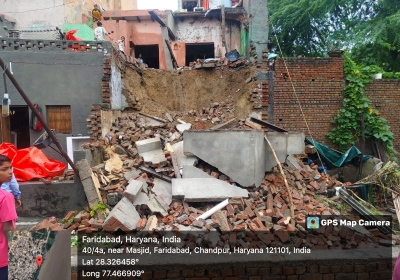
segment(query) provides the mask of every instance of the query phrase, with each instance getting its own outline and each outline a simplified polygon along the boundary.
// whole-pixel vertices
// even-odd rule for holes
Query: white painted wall
[[[195,20],[194,18],[186,18],[182,23],[180,19],[176,21],[176,25],[175,34],[177,37],[177,41],[188,43],[209,43],[213,42],[215,47],[219,45],[221,49],[221,54],[224,55],[226,51],[222,47],[222,40],[221,23],[218,19],[199,18]],[[233,21],[226,21],[226,30],[225,34],[228,51],[235,49],[240,50],[240,24],[233,24]]]
[[[14,28],[20,30],[30,30],[52,28],[56,26],[61,28],[64,22],[64,0],[18,0],[20,1],[12,0],[0,0],[0,13],[16,18],[16,23]]]

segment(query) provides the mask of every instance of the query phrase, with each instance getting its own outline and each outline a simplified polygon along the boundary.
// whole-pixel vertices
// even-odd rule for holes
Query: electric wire
[[[312,134],[310,129],[305,115],[300,101],[297,94],[296,90],[289,71],[285,58],[283,57],[283,53],[277,36],[275,27],[272,23],[273,30],[274,28],[274,33],[276,40],[282,59],[284,63],[285,68],[287,72],[288,76],[290,82],[297,102],[301,112],[301,114],[303,118],[306,125],[307,130],[312,140],[314,145],[315,145],[315,142]],[[320,154],[317,148],[317,155],[320,162],[322,166],[323,170],[324,174],[325,173],[325,169]]]

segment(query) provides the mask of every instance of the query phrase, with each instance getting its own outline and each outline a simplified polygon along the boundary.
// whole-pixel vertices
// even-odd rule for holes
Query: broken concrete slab
[[[184,165],[182,171],[182,177],[185,178],[214,178],[208,174],[200,169],[194,166],[188,165]]]
[[[184,153],[191,153],[215,167],[221,172],[228,176],[236,182],[243,186],[260,186],[264,177],[265,171],[269,171],[273,167],[277,165],[269,147],[264,138],[264,132],[255,130],[247,131],[195,131],[189,130],[184,132]],[[281,162],[285,161],[287,154],[301,154],[304,149],[304,133],[284,133],[268,132],[267,136],[277,153],[278,158]]]
[[[144,153],[152,151],[161,149],[161,142],[159,137],[154,137],[156,138],[153,138],[142,140],[136,142],[136,146],[139,154],[141,155]]]
[[[142,184],[142,188],[143,192],[146,192],[144,193],[148,194],[148,185],[146,181],[143,177],[139,177],[141,178],[138,178],[138,182],[139,180]]]
[[[186,130],[189,130],[190,129],[192,125],[190,123],[186,123],[184,124],[180,124],[176,125],[177,130],[181,133],[182,133]]]
[[[287,157],[285,162],[289,165],[287,166],[290,166],[298,170],[301,170],[302,169],[298,162],[297,163],[297,159],[292,155],[291,155],[287,156]]]
[[[141,192],[140,192],[135,199],[133,203],[134,206],[146,205],[149,201],[149,199],[147,195],[145,193]]]
[[[165,165],[167,160],[165,157],[165,155],[161,149],[160,150],[156,150],[142,153],[138,153],[143,157],[144,162],[151,163],[152,165],[152,167],[157,167],[160,163],[161,167]]]
[[[93,174],[92,169],[86,159],[82,159],[75,164],[77,169],[79,170],[79,176],[83,186],[88,202],[90,208],[93,209],[94,206],[100,202],[98,201],[102,201],[101,195],[99,190],[100,184],[98,178],[98,177]]]
[[[198,160],[197,159],[195,156],[188,156],[184,155],[183,151],[184,141],[182,141],[172,145],[172,148],[177,157],[178,164],[180,168],[184,166],[185,165],[190,165],[192,166],[196,164]]]
[[[140,217],[136,210],[134,206],[128,198],[124,197],[118,203],[111,211],[104,222],[103,227],[104,230],[114,232],[120,229],[124,231],[131,231],[136,229],[138,221],[139,221]]]
[[[147,205],[152,213],[159,213],[164,217],[168,215],[168,212],[165,210],[164,209],[155,198],[156,197],[151,197],[153,198],[149,198]]]
[[[193,154],[213,166],[219,169],[219,171],[230,177],[236,182],[243,186],[251,186],[253,185],[260,186],[265,174],[265,170],[264,166],[266,160],[264,150],[264,131],[195,131],[189,130],[184,132],[184,145],[183,149],[184,153],[188,152]]]
[[[304,143],[305,137],[303,133],[293,133],[271,132],[267,132],[266,136],[270,142],[280,162],[281,163],[285,162],[287,155],[296,154],[303,154],[304,152],[305,145]],[[266,144],[266,151],[267,155],[271,154],[271,156],[266,157],[265,167],[265,171],[269,171],[277,164],[275,160],[272,156],[272,152],[269,146]]]
[[[124,197],[128,198],[131,202],[134,202],[136,198],[141,191],[143,186],[143,182],[136,180],[134,180],[130,182],[123,194],[124,196]]]
[[[225,182],[214,178],[183,178],[181,179],[172,179],[172,194],[174,199],[176,199],[184,197],[184,201],[191,202],[214,201],[221,201],[230,197],[237,196],[248,197],[248,191],[243,189],[239,187],[236,187]]]
[[[143,127],[146,126],[157,127],[161,127],[165,125],[166,120],[163,120],[156,117],[147,115],[140,113],[140,118],[138,121]]]
[[[135,179],[140,176],[141,172],[141,171],[135,168],[132,168],[132,170],[128,172],[125,172],[124,175],[125,180],[128,181],[132,178]]]
[[[164,181],[157,178],[155,178],[153,184],[154,182],[154,185],[152,189],[152,192],[156,194],[156,196],[158,196],[162,198],[164,202],[168,205],[170,205],[172,201],[172,184]]]

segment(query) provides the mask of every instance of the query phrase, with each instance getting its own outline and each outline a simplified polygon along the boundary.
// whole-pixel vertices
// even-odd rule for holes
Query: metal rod
[[[79,176],[79,171],[74,164],[62,147],[59,142],[57,138],[50,129],[47,125],[47,124],[39,113],[36,109],[15,78],[11,73],[8,68],[7,69],[4,62],[0,57],[0,65],[5,71],[5,73],[13,84],[24,100],[32,111],[36,117],[42,124],[48,135],[52,140],[60,151],[63,157],[65,158],[72,168],[77,176]]]

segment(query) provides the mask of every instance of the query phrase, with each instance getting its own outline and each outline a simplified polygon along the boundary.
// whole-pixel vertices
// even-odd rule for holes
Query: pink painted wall
[[[170,42],[171,48],[177,61],[178,66],[180,67],[185,66],[186,54],[186,46],[185,42]]]
[[[110,32],[114,42],[122,36],[125,36],[125,53],[132,56],[135,56],[134,50],[128,51],[130,50],[129,41],[132,41],[134,45],[158,45],[159,51],[159,65],[160,69],[166,69],[166,63],[164,45],[161,32],[161,28],[158,22],[154,22],[150,19],[141,19],[140,23],[136,20],[137,21],[115,20],[107,20],[103,21],[103,26],[107,32]]]

